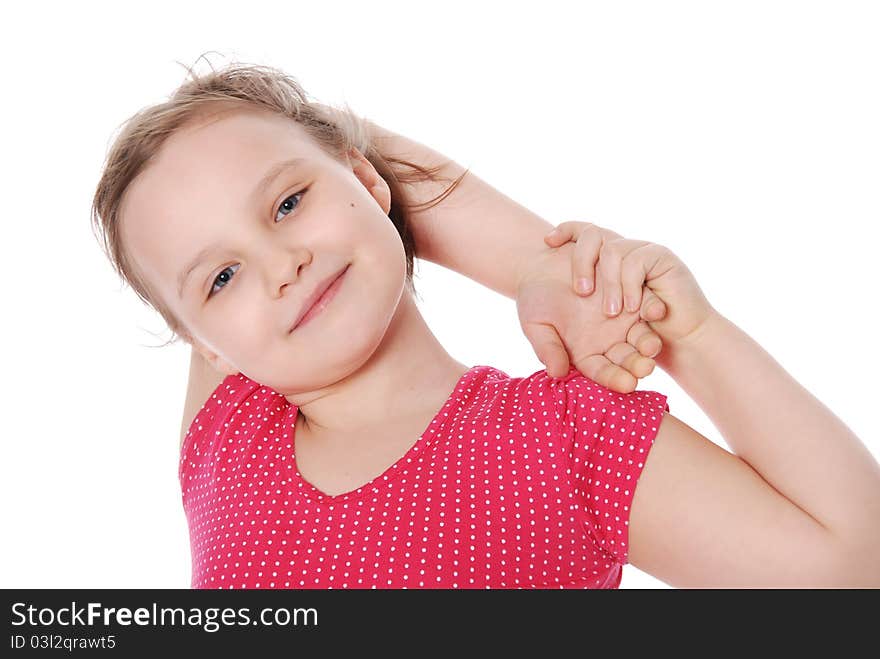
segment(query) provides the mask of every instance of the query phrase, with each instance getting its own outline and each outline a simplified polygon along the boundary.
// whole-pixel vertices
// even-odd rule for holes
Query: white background
[[[189,538],[177,479],[179,431],[190,355],[184,345],[153,349],[171,336],[160,319],[117,280],[90,231],[89,208],[104,156],[121,122],[143,106],[164,100],[185,77],[184,67],[209,50],[215,67],[230,59],[278,66],[297,78],[317,101],[348,104],[380,124],[436,148],[553,224],[572,219],[592,221],[626,236],[666,244],[689,266],[713,305],[757,340],[805,387],[827,405],[880,457],[873,375],[879,370],[876,279],[880,154],[880,24],[876,2],[835,2],[403,3],[155,2],[35,4],[2,9],[3,240],[3,338],[0,587],[190,587]],[[543,368],[519,328],[514,302],[433,263],[416,262],[420,307],[437,336],[455,358],[469,365],[490,364],[519,377]],[[702,412],[659,367],[638,388],[667,393],[672,413],[724,447],[723,439]],[[668,588],[665,584],[627,565],[622,588]],[[465,313],[480,322],[460,323]]]

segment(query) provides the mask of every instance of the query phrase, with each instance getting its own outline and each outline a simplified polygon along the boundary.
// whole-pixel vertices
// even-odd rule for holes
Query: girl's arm
[[[729,453],[666,412],[634,492],[629,523],[629,562],[675,587],[880,587],[880,467],[868,450],[847,426],[789,375],[765,350],[732,322],[717,313],[685,345],[668,346],[656,360],[701,407],[737,455]]]
[[[675,346],[667,344],[657,361],[713,421],[735,453],[730,453],[669,413],[664,412],[632,497],[628,527],[628,562],[674,587],[691,588],[878,588],[880,579],[880,467],[857,437],[742,330],[721,315],[713,315],[698,334]]]
[[[412,214],[412,228],[418,257],[460,273],[509,298],[514,299],[521,274],[536,256],[549,250],[542,238],[554,228],[551,224],[492,187],[469,171],[453,192],[438,205]],[[451,182],[465,171],[464,167],[429,147],[367,121],[371,134],[382,152],[429,167],[443,164],[440,175]],[[431,200],[446,189],[448,182],[425,181],[406,187],[415,204]],[[472,245],[476,249],[462,249],[462,245]]]

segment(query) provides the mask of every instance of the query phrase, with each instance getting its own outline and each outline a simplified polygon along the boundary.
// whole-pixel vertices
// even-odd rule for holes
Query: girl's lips
[[[330,284],[319,295],[318,293],[326,282],[322,282],[317,288],[315,292],[318,297],[310,304],[306,303],[307,310],[293,326],[290,331],[291,332],[302,326],[312,318],[320,314],[333,298],[340,287],[344,277],[350,265],[349,263],[340,273],[329,278]]]

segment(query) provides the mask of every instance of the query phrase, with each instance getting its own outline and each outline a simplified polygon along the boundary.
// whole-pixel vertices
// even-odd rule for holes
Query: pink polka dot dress
[[[627,558],[628,520],[635,487],[665,411],[669,411],[666,395],[651,391],[613,392],[571,369],[565,378],[552,378],[543,370],[526,377],[512,377],[491,366],[471,366],[424,432],[395,464],[373,480],[350,492],[329,496],[310,484],[297,471],[294,430],[298,409],[280,394],[240,374],[227,376],[194,418],[180,451],[179,476],[191,542],[193,588],[251,589],[352,588],[618,588]]]

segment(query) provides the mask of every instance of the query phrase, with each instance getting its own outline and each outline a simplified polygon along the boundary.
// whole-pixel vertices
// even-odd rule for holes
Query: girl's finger
[[[564,222],[558,225],[550,232],[544,236],[544,240],[552,247],[557,247],[571,240],[576,239],[580,231],[589,226],[589,223],[569,221],[570,222]]]
[[[607,240],[623,238],[622,236],[608,229],[601,227],[589,222],[575,221],[568,221],[559,224],[544,237],[546,242],[552,246],[558,246],[570,240],[576,240],[583,231],[590,230],[597,231]]]
[[[573,289],[580,295],[587,296],[595,290],[595,277],[596,263],[599,257],[599,251],[603,240],[600,230],[591,228],[580,232],[572,257],[572,267]]]
[[[657,321],[666,316],[668,310],[664,302],[654,293],[650,289],[646,289],[643,300],[640,312],[640,316],[643,320],[648,322]]]
[[[621,393],[629,393],[636,389],[637,379],[626,369],[616,364],[604,355],[591,355],[574,361],[575,368],[582,374],[601,385],[611,390]]]
[[[621,310],[622,289],[621,284],[621,266],[625,240],[604,241],[600,248],[600,252],[597,275],[601,282],[603,294],[603,310],[608,316],[615,317]]]
[[[625,253],[622,259],[620,276],[623,290],[623,309],[628,312],[635,313],[640,309],[646,277],[651,265],[649,261],[651,257],[650,246],[653,244],[647,241],[628,240],[624,249]]]
[[[653,359],[659,354],[662,349],[662,340],[658,334],[652,330],[650,326],[643,320],[640,320],[631,327],[627,334],[627,343],[635,347],[642,356]]]
[[[638,379],[644,378],[654,370],[655,364],[654,360],[639,353],[631,344],[624,342],[616,343],[610,350],[606,351],[605,356],[613,363],[618,365],[633,376]]]
[[[559,378],[565,377],[570,370],[569,355],[555,328],[551,325],[538,323],[527,323],[522,326],[524,334],[531,344],[539,360],[545,365],[548,376]]]

